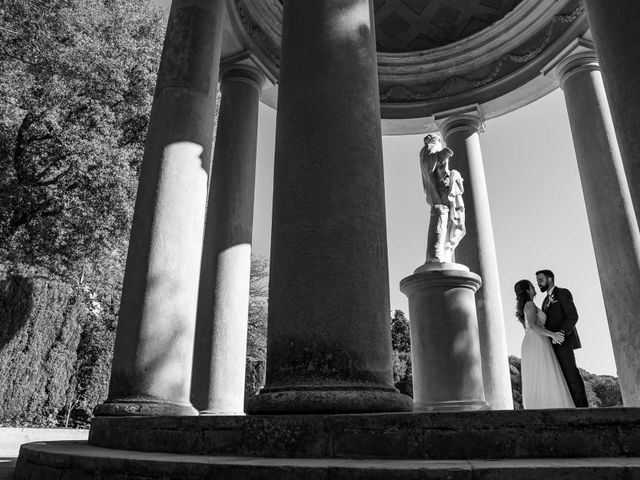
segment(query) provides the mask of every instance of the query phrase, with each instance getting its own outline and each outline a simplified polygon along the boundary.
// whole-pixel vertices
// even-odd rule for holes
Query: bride
[[[533,299],[536,294],[533,284],[527,280],[521,280],[514,285],[517,301],[516,316],[526,330],[521,349],[522,406],[527,409],[560,408],[574,408],[575,406],[552,346],[551,341],[562,343],[565,335],[561,332],[551,332],[545,328],[546,316],[544,312],[534,304]]]

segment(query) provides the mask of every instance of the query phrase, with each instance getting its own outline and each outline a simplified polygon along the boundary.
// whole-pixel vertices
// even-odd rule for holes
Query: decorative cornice
[[[561,88],[564,88],[564,82],[572,75],[579,72],[600,70],[599,62],[593,44],[590,40],[580,37],[571,42],[568,46],[542,69],[541,73],[546,76],[553,78],[559,83]]]
[[[430,100],[458,93],[462,90],[471,90],[485,86],[498,78],[506,63],[519,64],[526,64],[540,55],[552,42],[554,30],[558,24],[571,24],[584,14],[584,6],[581,0],[576,7],[570,13],[555,15],[547,26],[542,39],[536,46],[520,53],[512,52],[505,54],[494,63],[491,70],[486,76],[475,78],[472,73],[465,75],[452,75],[443,82],[432,86],[436,87],[430,90],[423,85],[419,91],[412,87],[401,85],[394,85],[379,94],[381,103],[390,102],[409,102]]]
[[[546,64],[576,38],[589,31],[582,0],[523,0],[516,8],[495,23],[457,42],[429,50],[403,53],[377,53],[382,117],[384,121],[393,122],[393,133],[415,132],[434,127],[433,113],[479,102],[488,119],[515,109],[509,105],[523,106],[556,88],[560,80],[539,74]],[[252,52],[274,85],[279,75],[282,19],[282,5],[279,0],[227,0],[229,17],[239,45]],[[264,88],[262,95],[263,101],[275,108],[277,101],[277,88]],[[405,127],[399,124],[404,121],[409,122]]]
[[[600,71],[600,65],[597,57],[594,52],[590,53],[586,52],[572,55],[566,58],[558,67],[558,73],[560,80],[560,86],[564,89],[565,82],[572,76],[578,73],[596,71]]]
[[[250,12],[256,7],[249,8],[245,0],[227,0],[228,10],[235,21],[238,33],[244,34],[245,42],[249,44],[250,50],[261,59],[266,68],[274,79],[277,78],[280,65],[280,54],[279,56],[280,45],[278,35],[273,31],[270,35],[266,33],[264,27],[256,21]],[[274,24],[281,22],[281,6],[277,1],[276,3],[260,0],[264,2],[259,5],[263,8],[271,7],[270,15],[263,15],[273,22],[272,29],[282,27]],[[276,11],[279,7],[280,11]]]
[[[484,132],[484,117],[478,104],[477,104],[438,113],[434,117],[435,122],[445,139],[451,134],[458,131],[462,131],[474,133],[480,133]]]
[[[235,63],[222,66],[220,74],[220,80],[221,84],[228,81],[244,82],[259,90],[264,86],[266,80],[265,76],[259,68],[249,65],[241,63]]]

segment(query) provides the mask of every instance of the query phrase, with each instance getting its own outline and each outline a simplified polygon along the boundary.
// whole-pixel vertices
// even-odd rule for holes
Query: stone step
[[[640,408],[610,408],[606,409],[587,409],[427,413],[328,415],[273,415],[174,417],[99,417],[92,420],[89,443],[96,446],[132,450],[205,455],[237,455],[246,457],[386,459],[409,459],[424,460],[509,459],[640,456]]]
[[[12,480],[16,462],[16,457],[0,457],[0,480]]]
[[[227,456],[204,456],[116,450],[90,446],[85,442],[41,442],[22,445],[14,480],[90,480],[132,479],[193,480],[205,479],[226,480],[234,479],[251,480],[420,480],[540,480],[572,479],[587,480],[623,480],[640,479],[640,458],[586,458],[491,460],[412,460],[267,458]]]

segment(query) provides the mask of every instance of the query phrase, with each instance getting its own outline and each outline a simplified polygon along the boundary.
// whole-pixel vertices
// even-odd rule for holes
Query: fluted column
[[[598,57],[619,146],[637,221],[640,223],[640,142],[638,141],[640,129],[640,56],[640,42],[638,42],[638,24],[640,20],[640,3],[636,0],[617,0],[613,1],[585,0],[586,11],[594,44]]]
[[[451,168],[458,170],[464,179],[464,198],[466,214],[466,235],[455,251],[455,262],[466,265],[473,272],[477,273],[482,278],[482,286],[476,293],[476,300],[482,368],[485,397],[491,409],[512,409],[513,405],[506,337],[501,300],[499,276],[486,182],[479,138],[479,133],[483,127],[481,118],[477,111],[473,110],[467,113],[455,114],[443,118],[438,121],[447,146],[455,152],[451,160]]]
[[[249,413],[304,412],[363,412],[411,410],[411,398],[397,393],[392,382],[392,356],[390,339],[388,269],[382,160],[380,113],[373,14],[370,0],[329,0],[299,1],[284,0],[274,185],[266,386],[248,405]]]
[[[232,65],[221,73],[221,98],[205,228],[194,354],[191,402],[203,414],[242,414],[244,410],[244,394],[247,330],[250,278],[252,228],[255,178],[257,129],[259,99],[264,77],[256,68],[243,65]]]
[[[638,292],[640,281],[640,234],[636,220],[630,193],[597,59],[594,52],[571,55],[561,63],[557,69],[565,97],[596,259],[622,393],[625,406],[640,407],[640,338],[637,334],[640,303]]]
[[[97,415],[166,415],[197,414],[190,401],[191,368],[208,177],[213,139],[215,106],[222,31],[223,0],[174,0],[171,9],[148,130],[129,246],[108,398],[97,410]]]

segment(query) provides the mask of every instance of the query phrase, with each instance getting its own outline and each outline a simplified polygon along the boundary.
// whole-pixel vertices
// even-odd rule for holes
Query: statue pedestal
[[[414,404],[414,411],[448,411],[479,410],[488,408],[484,393],[475,299],[475,293],[483,283],[478,275],[462,268],[449,268],[451,264],[440,264],[441,269],[427,268],[400,281],[400,289],[408,297],[411,326],[411,338]]]

